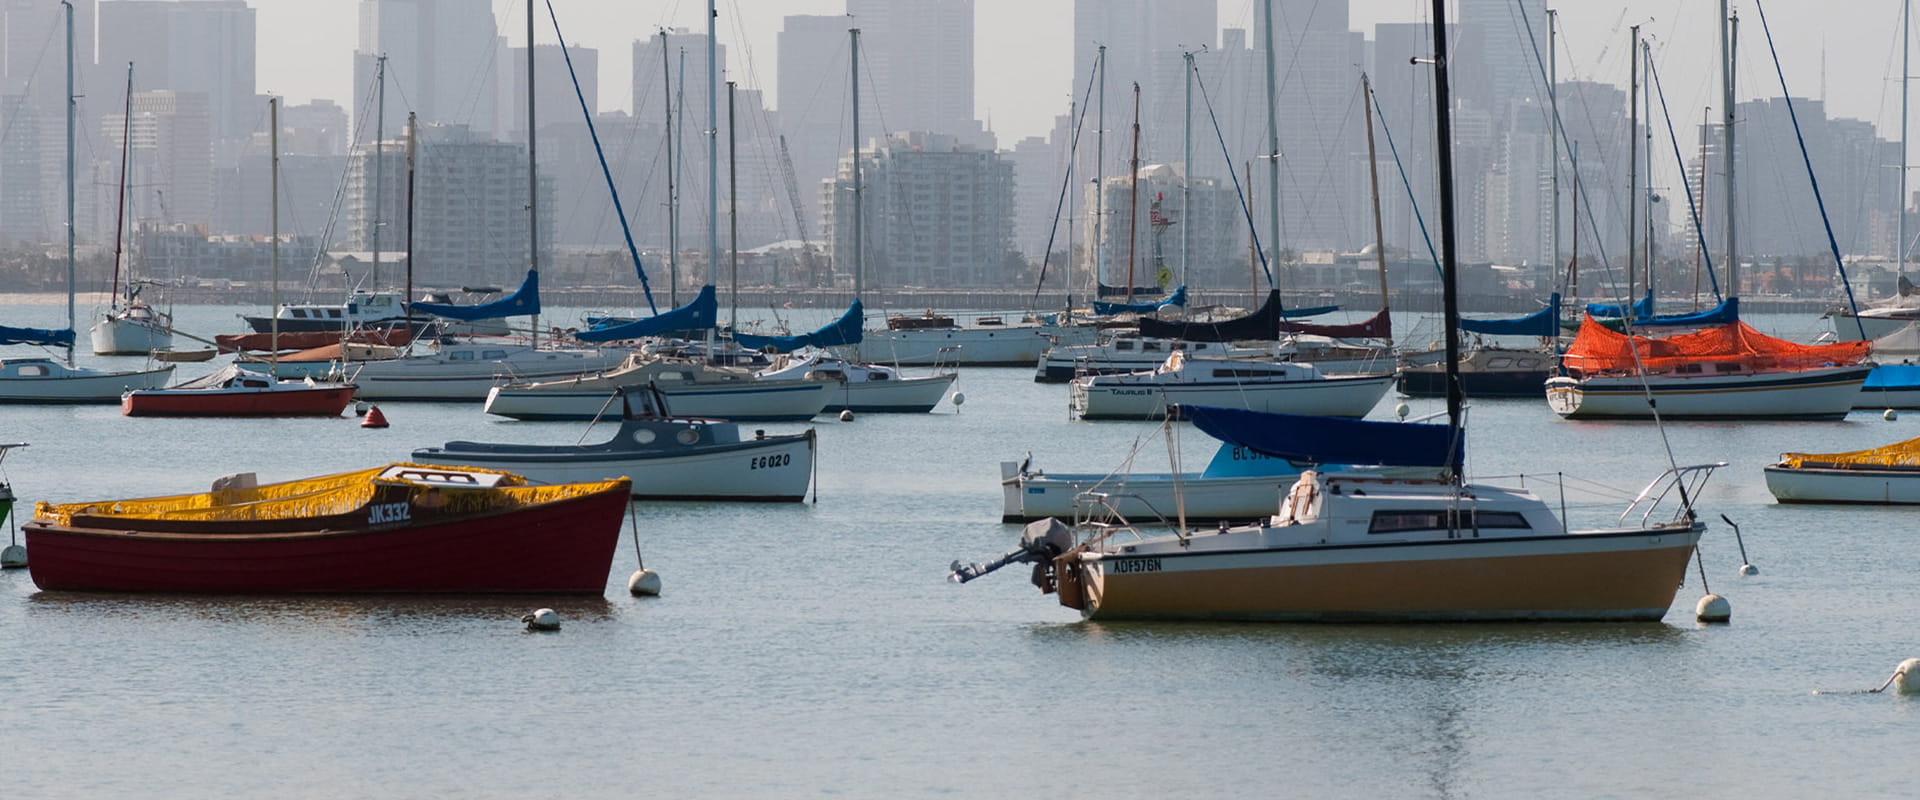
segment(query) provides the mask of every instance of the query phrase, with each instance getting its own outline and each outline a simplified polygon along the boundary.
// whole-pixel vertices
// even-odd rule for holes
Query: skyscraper
[[[353,55],[355,114],[376,114],[370,99],[379,91],[375,83],[377,59],[387,57],[385,119],[390,131],[401,129],[409,110],[417,112],[421,123],[465,124],[474,132],[489,133],[495,124],[496,76],[503,66],[491,4],[486,0],[359,0],[359,44]]]
[[[100,75],[113,77],[116,88],[128,62],[134,65],[135,90],[160,90],[202,94],[206,97],[213,139],[238,139],[264,129],[263,112],[255,101],[256,67],[255,11],[241,0],[104,0],[99,7],[99,45]]]
[[[975,148],[992,149],[995,141],[974,116],[974,0],[847,0],[846,9],[852,24],[862,30],[863,129],[877,132],[924,131],[951,135]]]

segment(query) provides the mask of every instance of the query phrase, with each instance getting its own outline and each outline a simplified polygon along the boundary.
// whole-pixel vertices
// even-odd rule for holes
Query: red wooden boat
[[[124,416],[340,416],[352,399],[356,388],[353,384],[283,380],[229,366],[207,376],[166,388],[133,390],[122,394],[122,408]]]
[[[37,506],[34,520],[24,527],[32,579],[42,590],[234,593],[603,593],[631,491],[628,479],[532,486],[520,475],[494,470],[394,464],[366,470],[253,487],[250,474],[221,480],[211,492],[153,498]]]

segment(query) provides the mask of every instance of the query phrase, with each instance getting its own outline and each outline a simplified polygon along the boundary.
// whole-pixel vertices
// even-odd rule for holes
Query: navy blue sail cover
[[[1557,293],[1553,293],[1546,308],[1532,314],[1517,318],[1482,320],[1460,319],[1459,324],[1460,330],[1489,335],[1518,335],[1544,337],[1558,336],[1561,296]]]
[[[1621,305],[1608,303],[1588,303],[1585,308],[1588,314],[1597,318],[1617,318],[1625,315]],[[1652,317],[1653,297],[1650,293],[1632,304],[1632,315],[1637,319]]]
[[[705,285],[690,303],[649,318],[591,329],[573,334],[576,339],[586,342],[603,342],[627,340],[681,331],[712,329],[717,325],[717,295],[714,285]]]
[[[491,302],[473,305],[461,305],[440,303],[418,302],[411,303],[410,307],[413,311],[443,317],[467,321],[514,316],[531,316],[541,313],[537,270],[529,270],[521,286],[510,295]]]
[[[1727,299],[1714,308],[1692,313],[1661,316],[1646,318],[1636,318],[1633,324],[1637,326],[1717,326],[1726,325],[1738,321],[1738,297]]]
[[[1310,463],[1422,467],[1452,467],[1457,473],[1463,463],[1463,448],[1455,445],[1453,427],[1443,424],[1384,422],[1261,412],[1215,407],[1180,405],[1179,412],[1204,432],[1224,442],[1280,458]]]
[[[50,330],[0,326],[0,345],[24,344],[50,346],[73,346],[76,335],[72,329]]]
[[[1266,300],[1258,310],[1244,317],[1212,323],[1188,322],[1165,322],[1151,318],[1140,318],[1137,331],[1144,337],[1209,342],[1222,342],[1240,340],[1275,340],[1279,337],[1280,298],[1278,290],[1270,290]]]
[[[1187,287],[1183,284],[1166,296],[1156,299],[1139,301],[1131,303],[1121,302],[1109,302],[1097,300],[1092,303],[1094,313],[1101,315],[1110,315],[1122,313],[1151,313],[1166,305],[1182,307],[1187,305]]]
[[[862,303],[857,298],[838,320],[810,333],[793,336],[769,336],[735,333],[732,338],[740,346],[755,350],[771,350],[775,352],[791,352],[809,346],[820,348],[856,344],[862,341],[864,312]]]

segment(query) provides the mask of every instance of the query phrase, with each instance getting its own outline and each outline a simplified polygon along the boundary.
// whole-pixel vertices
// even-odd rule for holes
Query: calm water
[[[1776,507],[1759,471],[1783,449],[1844,450],[1920,435],[1920,411],[1891,424],[1866,411],[1837,423],[1672,425],[1667,432],[1680,462],[1729,461],[1702,503],[1714,526],[1703,543],[1708,582],[1734,604],[1734,624],[1703,628],[1690,613],[1703,589],[1693,572],[1664,623],[1623,625],[1359,626],[1085,624],[1009,570],[963,587],[943,582],[949,560],[992,557],[1012,547],[1019,528],[998,524],[997,462],[1027,453],[1049,470],[1109,470],[1141,442],[1136,469],[1165,470],[1167,453],[1152,424],[1068,422],[1064,386],[1032,384],[1026,369],[964,371],[962,411],[822,422],[819,503],[800,505],[651,504],[639,506],[639,546],[666,583],[664,597],[635,600],[622,590],[636,555],[625,538],[603,599],[207,598],[37,593],[25,571],[0,572],[0,797],[471,797],[1024,796],[1711,797],[1796,796],[1912,797],[1920,771],[1911,758],[1920,702],[1886,695],[1811,693],[1877,687],[1901,659],[1920,655],[1912,542],[1918,512]],[[490,421],[475,404],[388,404],[389,430],[362,430],[351,420],[126,420],[112,407],[0,408],[0,440],[32,442],[5,464],[23,504],[198,490],[218,474],[249,470],[273,480],[368,466],[450,438],[573,442],[580,424]],[[1478,403],[1469,454],[1477,474],[1560,471],[1633,491],[1666,466],[1657,431],[1647,424],[1565,423],[1536,400]],[[238,330],[231,308],[181,308],[182,326],[207,333]],[[556,606],[567,622],[557,634],[525,634],[517,618],[539,604]],[[1759,577],[1737,577],[1738,553],[1720,512],[1741,523]],[[4,307],[12,324],[58,325],[53,307]],[[1212,449],[1190,429],[1180,439],[1191,469]],[[1814,322],[1773,317],[1762,326],[1803,337]],[[1573,497],[1576,518],[1598,520],[1604,508]]]

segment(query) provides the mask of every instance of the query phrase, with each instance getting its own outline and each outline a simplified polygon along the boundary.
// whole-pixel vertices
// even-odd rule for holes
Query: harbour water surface
[[[999,525],[998,462],[1026,456],[1049,471],[1111,470],[1138,446],[1135,470],[1165,471],[1168,453],[1153,424],[1069,422],[1064,386],[1033,384],[1029,369],[965,369],[957,386],[967,401],[923,416],[864,415],[848,424],[820,417],[819,502],[794,505],[639,504],[638,546],[666,583],[663,597],[631,599],[622,588],[636,561],[632,538],[624,539],[603,598],[185,597],[38,593],[25,571],[0,572],[0,797],[774,797],[781,796],[1334,797],[1913,797],[1920,775],[1912,760],[1920,698],[1842,692],[1878,687],[1901,659],[1920,655],[1920,583],[1911,554],[1920,511],[1776,506],[1759,472],[1783,450],[1848,450],[1920,435],[1920,412],[1892,423],[1862,411],[1839,423],[1671,424],[1665,434],[1679,463],[1729,461],[1699,504],[1713,525],[1703,543],[1705,580],[1734,604],[1732,625],[1699,626],[1690,613],[1704,588],[1693,570],[1662,624],[1373,626],[1085,624],[1010,569],[962,587],[943,580],[950,559],[984,560],[1013,546],[1019,527]],[[0,440],[32,442],[5,464],[22,504],[196,491],[221,474],[251,470],[267,481],[365,467],[447,439],[575,441],[582,424],[492,421],[474,404],[387,404],[388,430],[361,430],[353,420],[179,420],[122,418],[115,406],[0,408]],[[1568,423],[1533,400],[1475,403],[1468,459],[1476,475],[1530,473],[1529,484],[1553,494],[1564,474],[1634,492],[1668,465],[1660,432],[1641,423]],[[231,307],[180,308],[181,326],[206,333],[238,330]],[[1588,492],[1568,498],[1577,521],[1602,523],[1625,502]],[[566,619],[560,633],[526,634],[517,617],[544,604]],[[0,307],[12,324],[59,326],[51,307]],[[1758,576],[1738,577],[1739,552],[1719,513],[1739,523]],[[1211,441],[1185,427],[1177,451],[1197,470]],[[1757,322],[1797,338],[1814,331],[1811,319],[1779,316]],[[1440,410],[1438,401],[1411,401],[1415,415]]]

